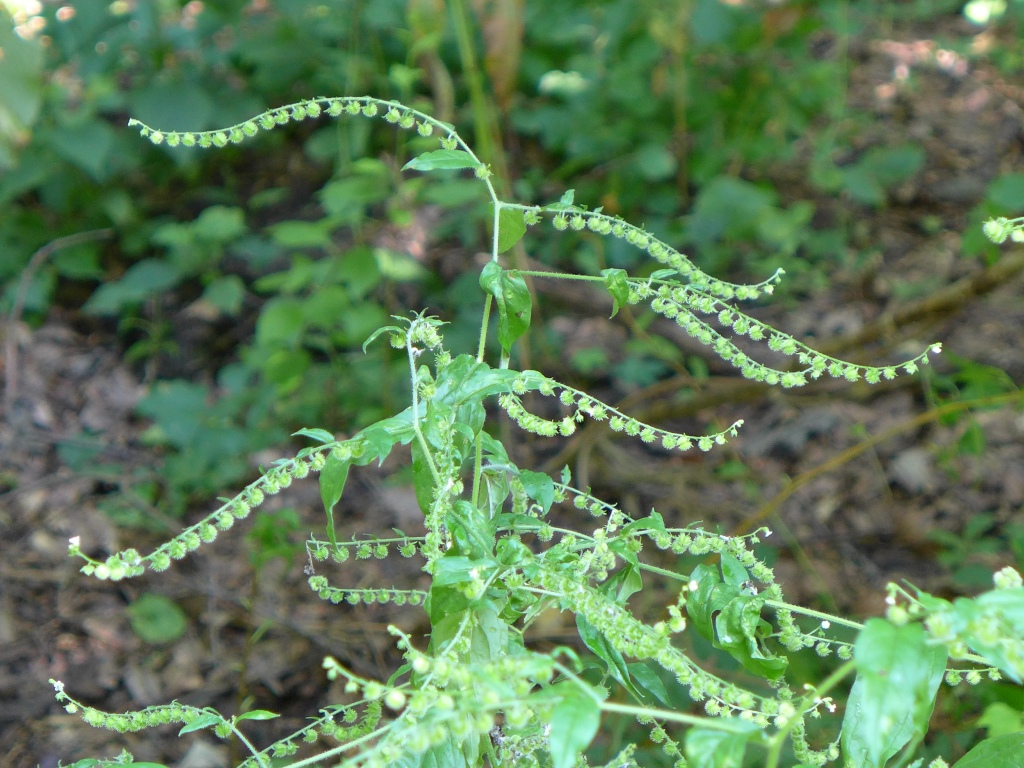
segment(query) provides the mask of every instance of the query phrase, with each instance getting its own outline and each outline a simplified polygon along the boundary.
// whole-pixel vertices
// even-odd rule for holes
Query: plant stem
[[[652,717],[661,720],[676,722],[699,727],[736,733],[746,733],[750,728],[738,726],[736,722],[742,722],[734,719],[703,717],[665,710],[619,704],[612,702],[601,702],[600,707],[602,711],[628,715]]]
[[[786,609],[794,613],[808,616],[832,623],[842,625],[859,631],[864,628],[864,624],[849,620],[830,614],[776,600],[764,599],[764,605],[779,609]]]
[[[800,716],[795,715],[786,722],[784,726],[771,737],[771,744],[764,768],[777,768],[779,761],[782,747],[787,737],[792,730],[801,720]],[[811,697],[820,698],[822,693],[826,693],[855,670],[855,662],[851,659],[839,667],[823,681],[821,685],[817,687],[800,700],[804,704],[810,701]]]

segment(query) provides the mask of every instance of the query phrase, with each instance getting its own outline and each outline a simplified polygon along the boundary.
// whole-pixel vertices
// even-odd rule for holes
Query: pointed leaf
[[[764,604],[763,600],[749,595],[739,595],[728,602],[715,619],[716,638],[713,645],[727,651],[743,665],[749,672],[771,680],[776,680],[784,673],[788,665],[788,660],[772,653],[763,646],[762,638],[770,633],[770,626],[759,617]]]
[[[945,646],[929,644],[925,631],[920,624],[894,625],[883,619],[876,618],[868,621],[855,642],[854,657],[857,667],[857,677],[848,699],[841,737],[843,752],[847,763],[869,768],[881,768],[908,744],[923,739],[933,707],[936,693],[946,667],[947,653]]]
[[[671,700],[664,683],[655,670],[645,662],[637,662],[626,665],[633,681],[642,692],[650,695],[640,699],[650,706],[655,698],[662,706],[675,709],[676,705]]]
[[[955,764],[952,768],[1024,768],[1024,732],[1018,732],[984,740],[975,746]]]
[[[722,581],[733,586],[740,587],[747,582],[750,578],[746,569],[738,559],[731,555],[723,553],[720,557],[720,565],[722,573]]]
[[[528,496],[540,504],[545,514],[549,511],[554,499],[554,482],[550,476],[544,473],[527,470],[520,470],[520,478]]]
[[[424,153],[411,160],[404,166],[402,170],[414,170],[423,171],[460,169],[477,167],[481,164],[464,150],[454,150],[442,149]]]
[[[255,720],[260,721],[274,719],[280,717],[279,714],[266,710],[253,710],[240,715],[235,718],[236,722],[246,720]]]
[[[179,732],[179,736],[192,732],[204,729],[218,724],[224,721],[221,716],[211,713],[205,713],[182,727]]]
[[[434,490],[435,482],[422,447],[419,441],[412,441],[411,448],[414,493],[419,506],[424,515],[428,514],[434,499]]]
[[[321,496],[324,505],[327,518],[327,533],[330,543],[336,552],[338,548],[333,513],[333,509],[343,494],[351,462],[349,459],[342,460],[332,452],[327,458],[325,465],[321,471],[319,480]]]
[[[745,750],[748,742],[758,729],[751,723],[737,720],[735,725],[740,726],[736,731],[716,730],[697,728],[691,729],[687,734],[685,740],[685,754],[691,768],[742,768]]]
[[[572,768],[583,751],[590,744],[598,729],[600,722],[600,706],[594,698],[580,689],[578,684],[571,682],[564,682],[552,687],[561,695],[561,700],[555,707],[552,713],[550,722],[549,747],[553,768]]]
[[[629,292],[629,288],[626,271],[621,269],[604,269],[600,271],[604,279],[605,288],[613,298],[613,309],[611,317],[614,317],[622,307],[628,305]]]
[[[532,308],[532,299],[524,279],[516,273],[505,270],[492,260],[482,270],[480,281],[481,287],[495,298],[498,312],[498,339],[506,355],[510,350],[512,345],[529,327]]]
[[[990,661],[1015,682],[1019,684],[1024,676],[1024,667],[1014,646],[1003,642],[1003,636],[1018,637],[1024,636],[1024,588],[1016,587],[992,590],[984,593],[973,599],[959,598],[954,602],[951,618],[970,648]],[[993,639],[984,628],[996,622],[1001,628],[1000,637]]]
[[[304,428],[292,434],[292,436],[303,436],[308,437],[321,443],[330,443],[334,441],[334,436],[326,430],[318,428]]]
[[[611,645],[605,636],[581,614],[577,614],[576,618],[577,628],[580,636],[590,651],[594,653],[606,666],[607,670],[615,680],[637,698],[643,701],[643,694],[636,688],[631,679],[628,667],[621,653]]]
[[[526,226],[522,210],[512,208],[502,207],[498,216],[499,233],[498,238],[498,253],[503,253],[511,248],[522,238],[526,231]]]

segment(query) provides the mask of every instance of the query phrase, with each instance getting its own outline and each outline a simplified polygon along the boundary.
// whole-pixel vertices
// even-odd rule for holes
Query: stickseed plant
[[[315,595],[333,603],[421,604],[430,622],[429,642],[417,644],[397,626],[390,629],[406,663],[387,681],[363,679],[329,656],[322,662],[330,679],[343,679],[351,700],[323,708],[298,732],[265,747],[246,723],[276,717],[265,709],[230,714],[173,703],[128,713],[106,713],[78,702],[60,681],[52,681],[59,701],[91,725],[125,732],[174,723],[185,733],[211,728],[219,737],[236,736],[249,752],[243,768],[313,765],[435,767],[588,766],[586,751],[609,768],[643,764],[723,768],[745,764],[818,766],[841,760],[846,766],[908,765],[924,739],[939,686],[1024,677],[1024,588],[1020,574],[1008,567],[994,575],[994,588],[974,599],[943,600],[909,586],[888,585],[888,616],[861,623],[787,603],[770,569],[752,549],[770,530],[732,538],[698,526],[672,526],[655,510],[637,519],[574,484],[567,469],[557,478],[514,465],[507,448],[486,429],[497,405],[523,430],[547,437],[568,436],[587,418],[663,449],[707,451],[735,436],[741,422],[715,434],[688,435],[641,422],[584,392],[535,371],[513,369],[510,353],[531,322],[531,298],[522,272],[503,268],[499,258],[532,226],[543,224],[624,239],[661,265],[643,279],[613,268],[596,275],[535,274],[536,278],[592,280],[603,284],[619,307],[642,303],[671,319],[750,379],[793,388],[824,376],[872,383],[915,372],[939,346],[897,364],[874,367],[830,358],[741,311],[740,302],[771,293],[782,271],[759,284],[739,285],[716,279],[643,228],[574,203],[572,191],[548,206],[526,206],[499,199],[487,167],[451,126],[400,103],[362,97],[314,99],[275,109],[235,126],[211,132],[166,132],[132,121],[150,141],[175,146],[224,147],[293,121],[321,116],[381,117],[399,128],[440,137],[440,146],[409,161],[408,170],[469,169],[478,178],[493,204],[492,257],[479,276],[484,312],[477,349],[469,353],[446,349],[441,320],[417,312],[375,332],[366,345],[383,336],[409,359],[409,407],[342,441],[320,427],[296,432],[314,443],[269,470],[209,515],[145,556],[132,548],[98,561],[72,539],[69,547],[87,575],[112,582],[166,569],[245,518],[270,495],[317,473],[326,515],[326,536],[307,541],[311,563],[341,563],[352,557],[417,557],[430,578],[429,590],[344,588],[310,567],[308,584]],[[351,467],[385,459],[397,445],[408,445],[426,535],[357,541],[338,540],[333,515]],[[583,660],[569,647],[539,653],[523,637],[542,611],[570,611],[590,656]],[[1019,733],[984,740],[957,764],[962,768],[1016,766]],[[674,598],[655,616],[635,616],[628,599],[644,588],[644,575],[675,583]],[[795,687],[786,675],[791,656],[805,648],[836,661],[822,681]],[[743,670],[724,678],[690,654],[686,633],[695,633]],[[692,571],[654,566],[641,556],[650,547],[704,558]],[[613,747],[599,732],[604,719],[625,716],[636,721],[631,738]],[[759,343],[790,358],[792,365],[773,369],[750,355]],[[527,392],[559,401],[544,416],[530,410],[523,398]],[[578,509],[578,525],[561,527],[550,514],[557,504]],[[141,765],[125,752],[118,759],[80,760],[75,766]],[[501,355],[491,363],[485,353],[492,312]],[[1006,239],[1015,224],[996,221],[985,232]]]

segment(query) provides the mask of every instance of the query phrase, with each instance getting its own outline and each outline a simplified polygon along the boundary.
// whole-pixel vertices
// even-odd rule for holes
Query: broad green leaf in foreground
[[[1024,732],[1018,732],[984,740],[975,746],[955,764],[952,768],[1024,768]]]
[[[684,746],[685,754],[691,768],[741,768],[747,744],[758,731],[756,726],[747,722],[737,721],[737,732],[730,731],[695,728],[687,733]]]
[[[562,697],[552,713],[550,723],[549,746],[553,768],[572,768],[582,752],[590,743],[597,732],[600,722],[600,706],[594,698],[581,690],[576,683],[567,682],[554,686]]]
[[[936,693],[946,667],[947,653],[945,646],[928,643],[928,635],[919,624],[895,625],[883,619],[870,619],[856,641],[854,649],[857,677],[847,703],[841,738],[843,752],[848,766],[881,768],[904,747],[923,738],[932,712]]]

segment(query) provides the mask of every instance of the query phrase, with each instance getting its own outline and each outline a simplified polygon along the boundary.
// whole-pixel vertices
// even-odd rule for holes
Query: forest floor
[[[18,364],[18,403],[0,427],[0,766],[49,768],[87,756],[112,756],[125,746],[137,758],[188,768],[222,768],[241,756],[203,732],[180,739],[169,729],[124,735],[91,729],[55,704],[48,678],[60,678],[75,696],[105,710],[122,711],[173,700],[233,712],[251,695],[255,706],[283,712],[272,730],[290,730],[337,693],[322,675],[321,658],[329,653],[360,673],[386,679],[396,661],[386,626],[393,622],[416,636],[427,629],[420,608],[334,606],[315,598],[306,585],[304,558],[274,559],[255,570],[240,530],[176,565],[157,582],[150,577],[114,584],[85,579],[66,555],[69,536],[81,535],[113,552],[152,536],[118,529],[101,509],[105,498],[134,472],[160,460],[140,439],[147,425],[132,415],[144,388],[139,372],[123,364],[116,338],[82,333],[73,312],[56,310],[39,329],[17,326]],[[666,395],[664,401],[632,404],[669,424],[747,422],[741,436],[725,451],[688,460],[657,455],[599,429],[585,429],[566,446],[524,441],[523,450],[552,472],[568,462],[577,481],[619,501],[625,511],[641,515],[654,506],[672,525],[699,520],[728,532],[765,524],[774,529],[775,568],[789,600],[861,617],[882,613],[886,583],[903,580],[946,597],[984,589],[991,570],[1014,562],[1007,540],[1015,533],[1024,542],[1024,415],[1018,407],[978,408],[938,418],[928,382],[913,376],[877,388],[821,383],[787,394],[750,386],[713,368],[700,393],[709,406],[698,412]],[[944,373],[958,357],[1003,370],[1012,382],[1024,383],[1024,310],[1021,247],[1006,247],[1000,260],[989,265],[959,253],[967,214],[993,177],[1024,168],[1024,95],[983,64],[970,64],[939,48],[940,29],[890,31],[889,38],[861,42],[851,53],[850,107],[875,116],[864,145],[901,136],[927,152],[925,167],[882,208],[862,211],[862,237],[878,245],[875,262],[831,275],[829,288],[790,308],[767,308],[760,316],[799,337],[809,332],[868,359],[896,343],[911,356],[933,341],[944,343]],[[416,531],[418,510],[411,488],[387,481],[390,464],[353,473],[344,501],[342,533]],[[133,598],[152,589],[182,605],[191,622],[183,638],[169,645],[146,645],[132,630],[126,607]],[[555,297],[549,321],[568,330],[566,345],[623,344],[626,334],[606,314],[576,315],[570,299]],[[386,566],[385,582],[412,586],[423,581],[414,561],[363,562],[338,573],[350,586],[374,586]],[[304,530],[321,531],[323,516],[316,482],[305,481],[274,498],[267,509],[294,507]],[[99,434],[107,446],[94,473],[71,469],[75,435]],[[566,643],[575,631],[570,619],[553,613],[532,635],[536,643]],[[821,198],[806,182],[780,167],[776,184],[828,211],[840,202]],[[709,407],[722,393],[727,404]]]

